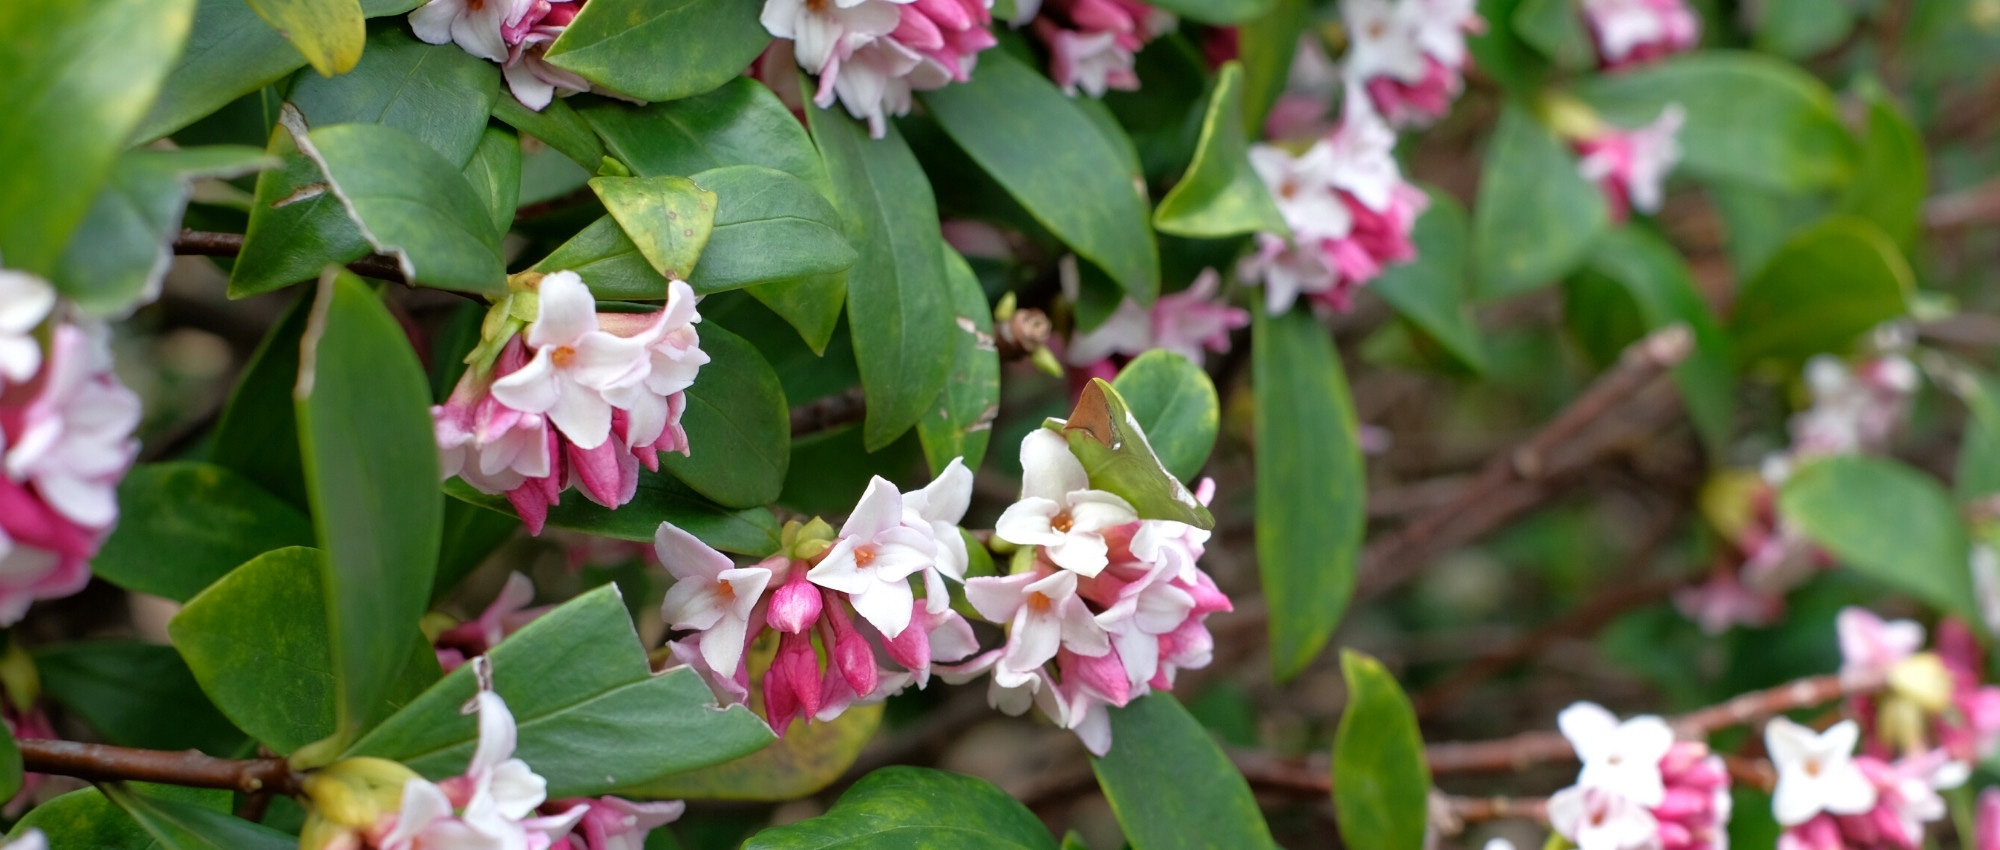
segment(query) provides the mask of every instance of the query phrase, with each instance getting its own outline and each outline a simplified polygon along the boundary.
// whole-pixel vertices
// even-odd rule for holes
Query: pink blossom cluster
[[[535,299],[534,317],[519,334],[508,333],[490,369],[475,363],[461,379],[448,400],[432,409],[444,477],[457,476],[484,493],[504,493],[533,533],[540,534],[549,507],[558,504],[563,491],[572,486],[593,502],[615,509],[635,496],[639,467],[657,470],[660,452],[690,453],[690,446],[680,420],[685,407],[685,392],[708,357],[699,347],[695,295],[684,281],[671,280],[664,309],[651,313],[598,313],[589,289],[575,272],[559,271],[542,277],[534,292],[517,292],[499,310],[518,309],[522,299]]]
[[[1695,48],[1700,36],[1700,17],[1682,0],[1582,0],[1584,18],[1598,50],[1601,66],[1607,68],[1624,68],[1653,61]]]
[[[1128,298],[1095,330],[1072,335],[1063,352],[1065,362],[1092,377],[1111,378],[1120,366],[1113,358],[1131,358],[1155,348],[1176,352],[1199,366],[1209,351],[1224,353],[1230,349],[1230,332],[1248,326],[1250,314],[1219,299],[1220,275],[1213,269],[1204,269],[1186,290],[1158,297],[1149,309]],[[1073,302],[1077,297],[1074,257],[1065,257],[1062,280],[1066,294]]]
[[[1584,178],[1597,183],[1604,194],[1614,222],[1623,222],[1634,211],[1651,214],[1658,211],[1663,203],[1665,178],[1682,156],[1676,137],[1686,115],[1680,104],[1668,104],[1653,123],[1632,130],[1602,124],[1596,134],[1572,141],[1579,158],[1579,171]]]
[[[1283,142],[1295,140],[1310,140],[1333,131],[1330,109],[1343,87],[1341,67],[1328,55],[1322,39],[1315,33],[1309,32],[1300,36],[1288,72],[1285,88],[1273,105],[1265,120],[1264,132],[1267,139]]]
[[[662,605],[663,619],[685,635],[668,646],[676,659],[701,673],[722,704],[746,704],[750,695],[749,646],[767,631],[777,633],[777,651],[760,683],[766,718],[781,735],[795,719],[830,721],[853,705],[879,701],[911,684],[927,687],[934,664],[960,661],[978,650],[971,627],[952,607],[947,580],[964,581],[968,555],[959,523],[970,502],[972,475],[957,459],[929,485],[906,494],[877,476],[837,534],[822,521],[789,525],[781,552],[745,568],[678,527],[663,522],[656,535],[658,558],[675,579]],[[924,596],[916,596],[911,580],[923,586]]]
[[[1051,78],[1072,97],[1080,93],[1099,98],[1108,90],[1136,90],[1140,83],[1134,68],[1136,53],[1147,43],[1179,25],[1176,16],[1138,0],[1044,0],[1032,24],[1033,32],[1049,49]]]
[[[1947,761],[1968,768],[2000,750],[2000,688],[1982,682],[1982,650],[1968,626],[1951,617],[1939,622],[1933,653],[1922,652],[1925,633],[1921,625],[1909,620],[1885,621],[1868,610],[1849,606],[1836,617],[1836,628],[1843,658],[1842,678],[1858,684],[1889,682],[1891,687],[1876,696],[1854,696],[1852,706],[1868,735],[1864,743],[1865,753],[1884,759],[1897,751],[1924,749]]]
[[[1393,155],[1396,136],[1364,100],[1350,91],[1341,127],[1296,155],[1281,147],[1259,144],[1252,147],[1249,158],[1284,217],[1291,234],[1257,233],[1255,252],[1243,260],[1237,272],[1243,282],[1264,286],[1267,311],[1274,316],[1288,310],[1302,294],[1324,308],[1342,311],[1350,309],[1354,292],[1391,265],[1410,261],[1417,255],[1410,236],[1416,218],[1428,205],[1427,195],[1403,178]]]
[[[587,0],[431,0],[410,14],[409,20],[417,37],[430,44],[455,43],[469,53],[502,64],[504,76],[515,98],[531,109],[540,111],[556,97],[592,90],[588,80],[546,62],[545,52],[577,15]]]
[[[759,19],[769,33],[783,42],[774,45],[765,60],[788,55],[803,69],[819,77],[814,103],[824,110],[838,100],[854,118],[866,121],[874,138],[885,135],[887,116],[908,114],[914,91],[932,90],[969,79],[979,53],[997,43],[991,31],[990,0],[766,0]]]
[[[1925,824],[1942,819],[1948,811],[1938,792],[1961,785],[1970,773],[1962,764],[1947,761],[1940,751],[1913,754],[1894,761],[1871,755],[1853,755],[1860,728],[1849,719],[1818,733],[1779,716],[1766,725],[1766,746],[1777,774],[1772,803],[1774,817],[1784,829],[1776,845],[1779,850],[1917,850],[1924,845]]]
[[[95,321],[66,315],[49,283],[26,273],[0,270],[0,626],[19,622],[33,601],[72,595],[89,581],[89,562],[118,519],[117,486],[136,456],[139,444],[131,436],[141,417],[140,399],[113,375],[107,328]]]
[[[1463,74],[1469,62],[1465,34],[1482,31],[1485,25],[1477,13],[1475,0],[1342,0],[1342,18],[1350,45],[1345,61],[1345,73],[1350,84],[1360,86],[1377,111],[1398,127],[1427,126],[1445,115],[1464,86]]]
[[[1170,690],[1179,671],[1207,666],[1214,642],[1204,623],[1210,613],[1231,610],[1231,602],[1196,565],[1209,534],[1178,522],[1140,519],[1129,503],[1115,494],[1091,488],[1087,474],[1059,433],[1039,428],[1022,442],[1023,496],[998,519],[994,536],[1017,546],[1038,547],[1024,569],[1009,575],[967,579],[966,599],[983,619],[1006,627],[1005,644],[940,672],[954,684],[990,673],[989,700],[1004,712],[1019,715],[1032,706],[1057,725],[1074,731],[1090,751],[1101,756],[1112,746],[1108,709],[1154,690]],[[1212,495],[1213,483],[1204,481],[1197,496],[1205,503]]]
[[[1622,721],[1594,703],[1580,702],[1564,710],[1557,719],[1562,732],[1574,747],[1583,766],[1576,783],[1550,797],[1548,812],[1551,827],[1581,850],[1725,850],[1731,809],[1728,771],[1720,758],[1701,742],[1675,741],[1669,727],[1658,717],[1646,715]]]
[[[475,657],[482,656],[506,638],[550,610],[552,606],[529,607],[534,597],[534,586],[526,576],[517,572],[511,574],[498,595],[477,618],[445,629],[437,634],[432,643],[441,668],[448,673]]]

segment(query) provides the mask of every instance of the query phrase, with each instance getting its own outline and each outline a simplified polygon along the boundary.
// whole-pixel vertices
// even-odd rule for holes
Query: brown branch
[[[134,780],[194,787],[226,789],[251,794],[266,790],[290,795],[298,791],[301,777],[281,758],[239,760],[216,758],[192,750],[179,752],[137,749],[57,740],[21,739],[17,741],[25,771],[68,776],[91,781]]]
[[[1453,834],[1461,831],[1465,823],[1505,820],[1531,820],[1546,824],[1548,817],[1548,798],[1536,797],[1466,797],[1440,794],[1433,797],[1433,815],[1444,822],[1441,831]]]
[[[1925,227],[1934,231],[1951,231],[1982,225],[2000,223],[2000,178],[1994,178],[1963,190],[1929,198],[1923,205],[1922,214]]]
[[[790,428],[794,439],[810,434],[825,431],[860,422],[865,418],[866,404],[864,393],[861,387],[857,386],[840,393],[831,395],[791,408],[790,413]]]
[[[241,253],[245,237],[241,234],[197,231],[183,229],[172,244],[176,255],[235,257]],[[375,254],[347,264],[347,268],[358,275],[398,283],[408,283],[394,258]]]

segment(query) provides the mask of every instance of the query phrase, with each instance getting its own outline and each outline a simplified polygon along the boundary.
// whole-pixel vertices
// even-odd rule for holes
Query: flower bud
[[[1910,656],[1891,667],[1888,674],[1889,689],[1892,695],[1908,699],[1927,712],[1935,714],[1944,711],[1950,704],[1954,683],[1953,676],[1936,653],[1924,652]]]
[[[374,827],[385,818],[400,810],[403,785],[419,776],[408,767],[396,762],[378,758],[361,757],[341,761],[310,773],[301,784],[309,814],[301,836],[301,850],[347,850],[363,846],[358,834]]]
[[[804,633],[821,616],[822,606],[819,589],[809,582],[804,569],[793,569],[788,580],[773,593],[767,615],[767,621],[771,627],[785,633],[794,635]]]

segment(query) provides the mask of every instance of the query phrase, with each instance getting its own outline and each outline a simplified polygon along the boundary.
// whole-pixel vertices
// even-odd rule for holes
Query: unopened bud
[[[822,605],[819,589],[807,580],[805,569],[795,568],[787,581],[773,593],[767,615],[767,621],[773,628],[788,634],[798,634],[806,631],[820,617]]]
[[[1877,716],[1878,736],[1883,742],[1899,752],[1917,752],[1926,748],[1926,735],[1928,727],[1928,717],[1923,708],[1913,701],[1891,692],[1881,700]]]
[[[1953,678],[1940,657],[1931,651],[1910,656],[1891,667],[1888,674],[1889,688],[1893,695],[1907,699],[1929,713],[1940,713],[1949,707],[1954,686]]]

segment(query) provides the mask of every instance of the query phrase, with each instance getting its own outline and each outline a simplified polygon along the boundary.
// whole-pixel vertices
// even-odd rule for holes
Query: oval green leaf
[[[1576,158],[1524,109],[1511,104],[1504,108],[1484,161],[1473,214],[1472,255],[1480,295],[1490,298],[1516,295],[1554,283],[1578,265],[1610,223],[1602,192],[1579,174]]]
[[[588,184],[627,237],[657,273],[667,278],[685,279],[696,264],[714,229],[717,203],[716,193],[704,189],[686,177],[657,176],[649,177],[596,177]]]
[[[1470,283],[1467,272],[1468,228],[1465,211],[1457,201],[1441,191],[1431,190],[1429,206],[1416,220],[1411,237],[1418,255],[1410,262],[1387,266],[1368,286],[1401,316],[1440,344],[1457,362],[1476,373],[1484,370],[1485,356],[1479,332],[1470,309]]]
[[[1749,363],[1768,357],[1802,360],[1815,353],[1845,349],[1860,334],[1907,311],[1907,295],[1914,289],[1913,274],[1895,245],[1875,226],[1857,218],[1835,217],[1792,238],[1739,292],[1729,324],[1739,362]]]
[[[733,511],[721,507],[704,498],[667,473],[641,471],[634,500],[613,511],[581,498],[569,498],[549,509],[545,525],[593,535],[640,542],[652,542],[660,522],[669,522],[689,532],[718,550],[761,558],[775,551],[780,546],[780,526],[772,512],[762,507]],[[504,496],[483,494],[456,480],[445,485],[446,492],[455,498],[511,517],[515,514]]]
[[[1609,233],[1593,251],[1587,271],[1602,275],[1623,288],[1638,306],[1646,329],[1655,330],[1677,323],[1688,327],[1694,338],[1694,352],[1672,371],[1695,427],[1714,457],[1724,457],[1734,422],[1735,388],[1734,360],[1730,341],[1697,289],[1685,262],[1676,249],[1654,233],[1631,226]]]
[[[711,357],[686,393],[686,407],[682,423],[688,435],[690,454],[665,453],[661,457],[662,467],[700,494],[726,507],[749,508],[773,502],[781,491],[790,459],[790,412],[777,375],[753,345],[712,323],[700,328],[701,346]]]
[[[1348,846],[1401,850],[1422,850],[1429,820],[1428,799],[1432,784],[1414,709],[1395,679],[1377,660],[1349,649],[1343,653],[1342,664],[1349,697],[1336,734],[1333,752],[1333,798],[1341,837]]]
[[[1208,460],[1219,430],[1219,400],[1215,387],[1205,371],[1181,354],[1158,349],[1142,354],[1122,368],[1111,384],[1125,401],[1135,421],[1141,426],[1147,441],[1170,474],[1183,481],[1194,480]]]
[[[1922,220],[1922,208],[1929,185],[1927,159],[1921,135],[1886,92],[1874,85],[1863,91],[1869,107],[1856,175],[1842,194],[1837,207],[1838,211],[1870,220],[1899,245],[1909,245],[1916,235]]]
[[[946,847],[965,850],[1056,850],[1056,842],[1034,813],[984,779],[923,768],[899,766],[874,771],[847,790],[825,815],[757,833],[744,843],[744,850],[826,850],[849,847]]]
[[[550,64],[576,73],[599,87],[644,101],[670,101],[710,91],[741,75],[772,40],[758,19],[758,4],[721,0],[595,0],[584,8],[544,54]]]
[[[1205,850],[1209,848],[1252,850],[1277,847],[1247,784],[1210,735],[1168,692],[1156,692],[1138,698],[1122,708],[1109,708],[1113,744],[1107,755],[1092,760],[1093,770],[1133,850]]]
[[[67,643],[36,651],[35,664],[46,695],[88,726],[103,742],[118,746],[165,750],[197,750],[215,756],[230,757],[243,752],[248,740],[235,726],[214,707],[175,648],[132,640],[92,640]]]
[[[968,469],[977,470],[988,448],[993,420],[997,417],[1000,394],[1000,360],[994,343],[992,310],[975,274],[962,256],[947,246],[945,252],[946,283],[950,288],[956,320],[952,366],[945,389],[939,394],[934,411],[927,412],[916,426],[928,465],[934,475],[939,473],[955,458],[962,458]]]
[[[348,73],[362,57],[366,35],[363,12],[359,0],[247,0],[252,9],[276,30],[290,41],[320,75],[327,77]]]
[[[789,174],[759,165],[725,166],[692,175],[693,182],[716,197],[713,232],[687,281],[699,294],[845,272],[859,257],[846,240],[838,213],[818,190]]]
[[[1288,227],[1260,177],[1251,166],[1247,156],[1249,140],[1243,125],[1243,70],[1240,62],[1226,62],[1216,79],[1202,122],[1193,161],[1181,179],[1162,199],[1153,216],[1154,226],[1162,232],[1193,238],[1213,238],[1260,232],[1289,235]]]
[[[95,575],[126,589],[184,602],[247,560],[274,549],[314,544],[314,528],[305,514],[229,468],[204,463],[172,462],[136,466],[118,486],[120,521],[91,564]]]
[[[418,41],[398,26],[379,30],[369,37],[365,57],[351,72],[330,78],[302,75],[287,98],[300,112],[309,128],[352,123],[378,124],[408,131],[452,163],[455,170],[469,160],[487,128],[487,118],[500,94],[500,76],[494,64],[464,51],[455,44],[431,45]]]
[[[1949,494],[1932,478],[1890,459],[1856,455],[1817,459],[1793,474],[1780,489],[1778,505],[1781,514],[1809,539],[1827,549],[1843,563],[1893,589],[1975,622],[1979,616],[1969,568],[1970,537]]]
[[[1066,420],[1051,420],[1045,425],[1061,433],[1088,474],[1092,488],[1110,492],[1128,501],[1140,518],[1178,521],[1206,530],[1214,527],[1214,518],[1175,475],[1168,470],[1151,446],[1139,420],[1116,388],[1101,379],[1093,378],[1080,393],[1078,404]]]
[[[100,785],[103,793],[122,810],[164,850],[290,850],[297,846],[297,837],[202,806],[140,794],[121,781]]]
[[[408,132],[382,125],[346,124],[313,130],[301,140],[302,151],[319,164],[327,179],[329,192],[336,196],[374,250],[395,257],[407,280],[428,286],[472,292],[504,293],[505,274],[499,254],[500,237],[484,204],[455,163],[450,162]]]

